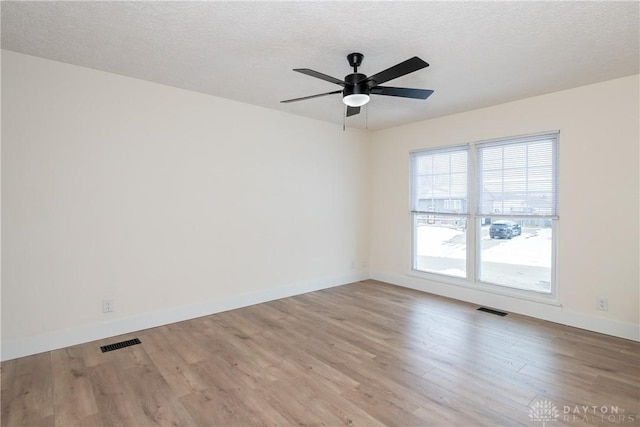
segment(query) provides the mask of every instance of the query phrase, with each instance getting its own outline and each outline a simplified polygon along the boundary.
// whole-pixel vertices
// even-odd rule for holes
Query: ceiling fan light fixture
[[[361,93],[355,93],[357,94],[352,94],[344,96],[343,99],[344,104],[351,107],[358,107],[362,106],[366,104],[370,101],[370,95]]]
[[[369,87],[365,84],[360,82],[365,80],[366,76],[362,74],[354,73],[349,75],[345,76],[345,88],[343,92],[343,103],[350,107],[360,107],[368,103],[370,99],[369,93],[370,93]]]

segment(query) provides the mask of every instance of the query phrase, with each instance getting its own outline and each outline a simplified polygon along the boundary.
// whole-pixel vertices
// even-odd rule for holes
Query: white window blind
[[[468,146],[443,149],[429,150],[412,153],[413,180],[412,212],[420,213],[468,214]]]
[[[521,216],[545,218],[558,218],[558,174],[557,170],[558,132],[487,142],[477,144],[477,214],[481,216]]]

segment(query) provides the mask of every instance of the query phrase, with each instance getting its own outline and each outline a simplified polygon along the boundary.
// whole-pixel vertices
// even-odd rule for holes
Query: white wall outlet
[[[104,299],[103,302],[103,313],[107,313],[112,312],[115,310],[115,301],[112,299]]]
[[[600,310],[604,311],[608,311],[608,299],[606,298],[598,298],[597,303],[597,309]]]

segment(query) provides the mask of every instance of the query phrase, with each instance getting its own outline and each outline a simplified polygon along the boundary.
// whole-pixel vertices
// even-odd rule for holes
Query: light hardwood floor
[[[98,341],[5,362],[1,364],[2,404],[2,425],[117,426],[173,425],[177,426],[322,425],[404,426],[497,425],[568,425],[640,425],[640,343],[510,314],[504,318],[476,311],[477,306],[372,281],[365,281]],[[99,346],[138,337],[142,344],[102,354]]]

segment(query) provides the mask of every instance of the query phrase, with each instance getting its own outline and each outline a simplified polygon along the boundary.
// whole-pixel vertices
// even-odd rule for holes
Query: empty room
[[[1,1],[1,426],[499,426],[640,426],[640,3],[636,1],[524,2],[366,1]]]

